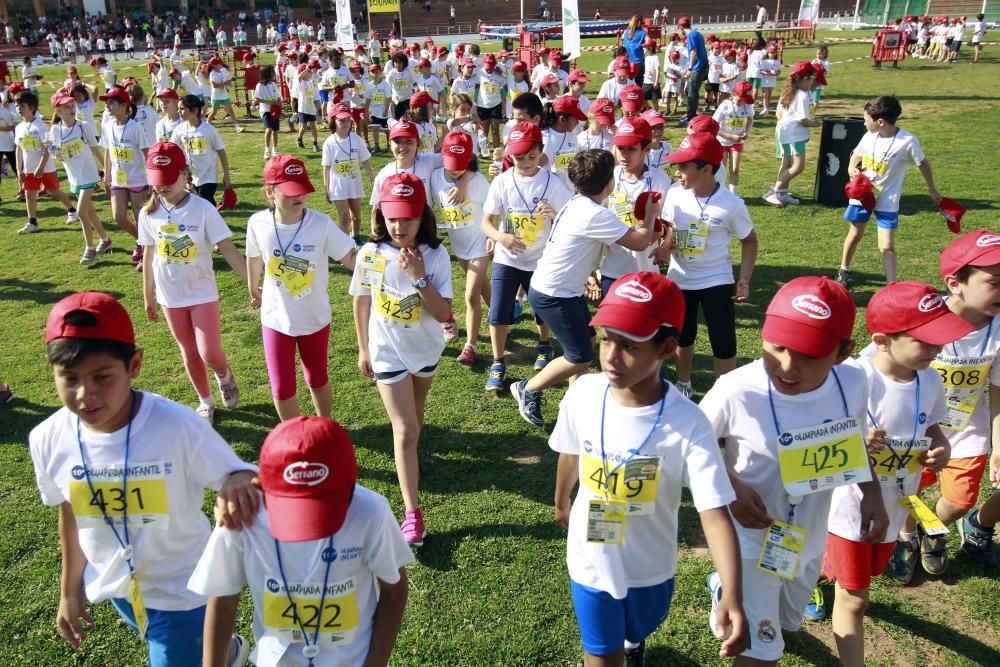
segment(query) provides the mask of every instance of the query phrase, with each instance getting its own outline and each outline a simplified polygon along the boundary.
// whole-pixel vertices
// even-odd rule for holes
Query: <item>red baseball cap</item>
[[[492,53],[487,53],[483,58],[484,63],[489,64],[496,64],[497,60],[496,55]]]
[[[101,101],[105,101],[113,99],[127,105],[131,105],[131,98],[124,88],[119,86],[114,86],[103,95],[101,95],[97,98]]]
[[[328,117],[337,119],[354,118],[351,109],[348,105],[341,103],[338,104],[331,105],[328,111]]]
[[[704,114],[699,114],[690,120],[687,127],[689,133],[700,133],[704,132],[717,136],[720,129],[719,123],[710,115]]]
[[[988,230],[976,230],[953,240],[942,252],[940,258],[940,272],[942,279],[949,275],[954,275],[965,266],[982,267],[992,266],[1000,264],[1000,235]]]
[[[146,159],[147,179],[150,185],[171,185],[177,182],[182,170],[187,167],[186,157],[179,146],[171,142],[158,142],[149,148]]]
[[[381,67],[377,64],[373,64],[369,66],[368,70],[370,73],[374,73],[381,72]]]
[[[429,93],[425,91],[418,91],[411,96],[410,101],[410,108],[418,108],[430,104],[437,104],[437,100],[433,99]]]
[[[616,75],[626,76],[630,73],[630,69],[627,60],[623,62],[619,60],[615,62],[614,67],[614,71]]]
[[[685,16],[686,17],[680,17],[677,22],[677,25],[682,28],[691,26],[691,22],[689,18]]]
[[[665,124],[665,119],[662,112],[656,109],[648,109],[641,114],[642,118],[652,127]]]
[[[628,85],[623,88],[620,95],[621,105],[624,111],[638,111],[642,109],[644,105],[644,94],[641,87],[637,85]]]
[[[801,77],[805,77],[816,76],[817,72],[811,62],[803,60],[796,63],[792,68],[790,72],[790,76]]]
[[[717,138],[712,134],[704,132],[698,132],[687,136],[683,139],[678,149],[665,157],[666,161],[673,164],[679,164],[699,160],[715,165],[721,164],[723,156],[723,149]]]
[[[554,63],[561,64],[563,60],[562,54],[557,50],[551,50],[548,55],[548,62]]]
[[[401,120],[392,125],[389,132],[389,138],[390,140],[401,137],[406,137],[414,139],[420,139],[419,129],[416,124],[406,120]]]
[[[748,104],[754,104],[753,87],[749,81],[742,81],[732,87],[732,93],[738,95],[742,102]]]
[[[445,169],[453,171],[466,171],[473,156],[473,147],[471,135],[463,131],[453,131],[445,135],[441,150],[443,165]]]
[[[643,49],[644,48],[651,48],[655,50],[657,46],[656,42],[651,39],[647,38],[642,44]]]
[[[769,44],[766,49],[768,53],[776,53],[777,51],[777,46],[773,44]]]
[[[158,93],[155,97],[162,99],[169,99],[178,100],[179,97],[175,89],[169,88]]]
[[[527,72],[527,66],[524,62],[520,61],[515,61],[512,66],[512,71],[518,71]]]
[[[179,71],[176,67],[172,67],[168,72],[168,76],[172,76],[181,74],[180,69]]]
[[[514,155],[520,155],[528,152],[534,145],[543,143],[543,138],[540,128],[532,123],[528,122],[518,122],[510,131],[507,138],[507,153]]]
[[[669,58],[672,60],[679,60],[680,58],[680,52],[675,50],[676,51],[671,51],[669,54]]]
[[[549,85],[561,83],[559,77],[554,74],[550,73],[541,78],[539,85],[540,88],[544,88]]]
[[[652,131],[648,122],[640,117],[623,118],[619,124],[612,140],[612,146],[632,146],[641,144],[643,140],[648,141],[652,141]]]
[[[870,179],[864,173],[860,172],[845,185],[844,189],[845,193],[848,198],[860,201],[861,205],[866,211],[870,212],[874,210],[876,202],[873,185]]]
[[[613,283],[590,323],[591,326],[601,326],[637,341],[650,340],[664,325],[680,329],[683,323],[685,312],[685,301],[682,291],[673,281],[657,272],[645,271],[623,275]]]
[[[470,57],[465,57],[461,62],[461,67],[469,67],[467,66],[475,67],[475,61]]]
[[[217,211],[221,211],[234,208],[238,202],[237,191],[232,187],[224,189],[222,200],[217,206]]]
[[[303,63],[298,65],[297,70],[296,70],[298,74],[300,74],[304,73],[308,68],[309,70],[309,65],[305,63]]]
[[[764,341],[794,350],[815,358],[827,357],[844,341],[852,338],[856,314],[855,303],[845,287],[826,277],[803,276],[792,280],[781,287],[771,301],[767,309],[762,330],[762,337]]]
[[[929,284],[913,281],[891,283],[879,290],[871,298],[864,313],[869,333],[897,334],[905,333],[928,345],[944,345],[955,341],[974,331],[975,327],[949,309],[936,289]]]
[[[390,176],[383,182],[380,193],[379,206],[384,217],[388,219],[408,218],[406,219],[421,218],[427,203],[426,189],[418,176],[408,172],[402,172]]]
[[[566,95],[555,99],[553,103],[553,110],[558,114],[565,114],[570,115],[578,120],[583,121],[588,120],[586,114],[580,110],[578,98]]]
[[[219,57],[215,56],[211,58],[210,58],[207,65],[212,66],[219,65],[223,65],[223,61]]]
[[[300,542],[322,539],[333,535],[343,526],[353,495],[358,473],[352,441],[343,427],[332,419],[316,416],[299,416],[281,423],[266,436],[260,454],[259,477],[269,517],[269,525],[274,538],[281,541]]]
[[[264,168],[263,177],[264,183],[274,185],[286,196],[298,196],[316,191],[309,179],[305,166],[302,160],[295,156],[286,154],[280,154],[269,159]]]
[[[103,292],[91,291],[73,293],[62,299],[54,305],[48,316],[45,329],[45,343],[64,338],[85,339],[107,339],[135,346],[134,329],[128,311],[113,297]],[[96,325],[90,326],[66,323],[66,316],[75,311],[84,311],[95,317]]]
[[[429,59],[425,58],[421,58],[417,65],[418,68],[431,67],[431,63]]]
[[[56,92],[51,98],[51,106],[54,108],[75,101],[72,97],[62,92]]]
[[[610,125],[614,124],[615,120],[615,107],[613,101],[607,98],[597,98],[592,104],[590,108],[590,113],[592,113],[596,119],[605,124]]]
[[[585,82],[589,82],[590,80],[585,71],[578,69],[574,69],[569,73],[568,77],[568,81],[572,83],[578,81]]]
[[[949,230],[957,234],[961,232],[961,220],[968,209],[959,202],[947,197],[942,197],[938,203],[938,207],[946,220]]]

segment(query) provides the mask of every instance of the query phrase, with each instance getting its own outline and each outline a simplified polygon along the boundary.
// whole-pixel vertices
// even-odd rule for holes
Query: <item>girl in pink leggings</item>
[[[185,369],[199,397],[198,413],[210,422],[214,420],[215,405],[209,381],[207,367],[214,371],[225,406],[232,409],[238,403],[240,392],[221,344],[219,298],[212,264],[212,248],[216,245],[233,270],[246,281],[246,266],[231,239],[232,233],[211,203],[187,192],[188,170],[183,151],[174,143],[164,142],[151,146],[146,159],[146,174],[153,191],[149,201],[140,212],[138,220],[138,241],[147,259],[143,267],[144,300],[147,317],[152,321],[158,320],[157,303],[161,306],[170,329],[180,348]]]
[[[261,310],[264,349],[274,402],[279,418],[284,421],[300,415],[296,389],[295,353],[297,348],[315,410],[319,416],[331,417],[331,391],[327,371],[329,328],[332,315],[328,292],[328,260],[333,258],[353,270],[356,251],[353,241],[326,215],[306,207],[307,196],[314,191],[302,161],[295,156],[279,154],[269,159],[264,170],[264,193],[272,207],[250,217],[247,227],[247,266],[248,284],[252,305]]]

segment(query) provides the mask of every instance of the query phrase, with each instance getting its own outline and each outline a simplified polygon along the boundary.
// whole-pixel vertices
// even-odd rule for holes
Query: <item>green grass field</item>
[[[547,431],[524,423],[508,394],[492,400],[482,390],[486,365],[480,361],[472,370],[454,361],[462,339],[448,347],[429,399],[420,455],[425,474],[420,494],[431,534],[412,568],[409,602],[393,665],[578,665],[582,660],[566,575],[564,536],[551,520],[556,456],[547,448]],[[43,326],[50,305],[73,290],[103,289],[120,298],[134,317],[146,364],[136,386],[193,406],[196,399],[165,323],[144,320],[140,279],[128,256],[132,240],[110,225],[117,252],[86,269],[77,263],[83,246],[78,227],[64,224],[64,211],[49,198],[40,207],[41,234],[16,236],[26,217],[12,178],[0,184],[0,377],[14,388],[16,400],[0,411],[0,613],[0,662],[9,665],[144,665],[144,650],[106,603],[91,609],[98,627],[75,654],[54,632],[60,567],[55,510],[40,505],[26,444],[27,432],[59,406],[44,357]],[[834,44],[829,58],[834,63],[820,115],[860,115],[864,101],[878,94],[898,94],[905,110],[900,125],[916,134],[933,165],[939,190],[970,207],[963,228],[997,227],[998,197],[991,165],[1000,112],[997,58],[975,66],[908,61],[898,70],[872,71],[867,60],[840,63],[869,53],[867,44]],[[880,665],[1000,665],[1000,583],[995,574],[978,572],[959,555],[946,576],[901,588],[882,578],[875,580],[866,628],[868,661]],[[820,133],[813,132],[807,172],[792,184],[803,205],[777,211],[758,199],[777,173],[772,144],[773,115],[757,122],[747,148],[740,194],[746,198],[761,242],[750,302],[737,310],[740,362],[757,358],[763,309],[778,286],[795,276],[835,272],[845,229],[840,210],[813,204],[811,196]],[[334,308],[330,354],[335,416],[349,429],[357,447],[361,483],[388,497],[399,514],[402,510],[392,458],[391,428],[375,387],[358,372],[346,270],[331,270],[330,293]],[[216,264],[223,308],[223,341],[244,393],[239,408],[219,412],[216,427],[242,458],[256,460],[263,439],[276,422],[261,346],[258,313],[251,309],[246,290],[219,257]],[[709,602],[704,581],[711,566],[690,500],[681,509],[680,563],[671,617],[648,641],[649,665],[717,664],[717,642],[706,630]],[[938,252],[952,239],[915,169],[911,169],[902,203],[898,245],[900,278],[937,282]],[[240,204],[224,215],[242,249],[247,216],[261,208],[262,130],[255,123],[241,136],[222,123]],[[789,644],[784,665],[835,664],[830,621],[805,627]],[[854,294],[862,307],[883,280],[874,234],[866,238],[856,261]],[[534,336],[529,317],[511,331],[512,379],[530,375]],[[698,341],[695,386],[700,395],[711,386],[710,351],[704,335]],[[598,52],[580,58],[583,70],[604,70],[609,55]],[[544,411],[551,427],[563,389],[547,391]],[[321,182],[319,153],[303,154],[315,184]],[[813,56],[812,47],[786,50],[786,62]],[[239,624],[243,635],[250,635],[250,604],[243,604]],[[63,80],[62,68],[42,68],[47,80]],[[104,222],[112,219],[106,197],[97,201]],[[330,214],[333,210],[318,193],[311,204]],[[667,136],[677,147],[683,132],[670,126]],[[858,317],[857,339],[867,343],[862,317]],[[281,148],[293,150],[293,138],[282,133]],[[955,530],[948,538],[954,556],[959,546]],[[388,158],[384,151],[373,159],[376,171]],[[300,380],[302,409],[311,409]],[[464,309],[460,299],[454,306],[460,324]],[[463,285],[461,270],[454,263],[454,280]],[[485,327],[479,352],[489,348]]]

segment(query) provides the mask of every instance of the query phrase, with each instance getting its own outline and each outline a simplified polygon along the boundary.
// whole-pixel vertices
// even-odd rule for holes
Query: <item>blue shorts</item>
[[[514,302],[519,288],[523,288],[527,294],[533,272],[515,268],[510,266],[494,262],[491,279],[491,301],[488,320],[488,325],[510,325],[514,323]],[[542,322],[537,313],[533,313],[536,324],[541,324]]]
[[[529,289],[527,297],[534,313],[543,320],[562,347],[564,359],[572,363],[590,363],[593,359],[593,346],[589,324],[590,316],[588,306],[583,296],[573,297],[554,297]]]
[[[633,643],[639,643],[655,631],[668,615],[674,587],[674,578],[662,583],[642,588],[630,588],[623,600],[614,599],[609,593],[581,585],[571,580],[571,591],[584,651],[594,656],[605,656],[621,649],[626,639]]]
[[[304,124],[309,123],[315,123],[316,119],[316,115],[307,113],[299,112],[298,117],[299,122]]]
[[[188,611],[166,611],[147,609],[148,625],[145,640],[148,644],[149,667],[179,667],[186,666],[197,667],[202,664],[204,622],[206,607],[202,606]],[[127,599],[119,598],[112,598],[111,603],[124,621],[134,632],[138,632],[131,605]]]
[[[263,125],[266,130],[281,130],[280,123],[281,117],[276,118],[272,118],[270,114],[264,114],[261,118]]]
[[[864,224],[870,221],[872,213],[868,211],[863,207],[855,204],[849,204],[843,216],[846,221],[857,224]],[[877,228],[893,230],[897,228],[899,223],[898,212],[889,212],[874,210]]]
[[[320,101],[325,104],[329,101],[330,97],[330,90],[319,90]]]

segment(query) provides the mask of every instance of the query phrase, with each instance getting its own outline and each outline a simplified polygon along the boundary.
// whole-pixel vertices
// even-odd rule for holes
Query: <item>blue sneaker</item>
[[[521,299],[515,299],[513,313],[513,318],[516,322],[521,316],[523,312],[523,303]]]
[[[489,369],[485,386],[485,390],[491,392],[495,393],[503,390],[505,380],[506,366],[504,363],[493,363]]]
[[[996,568],[998,560],[994,544],[994,528],[987,528],[978,523],[978,509],[971,509],[958,523],[959,532],[962,540],[961,550],[978,565],[989,568]]]
[[[682,128],[686,128],[690,120],[687,116],[680,118],[678,122],[678,126]]]
[[[552,344],[541,344],[537,347],[536,358],[534,364],[534,369],[539,370],[544,369],[554,356],[554,350]]]
[[[810,601],[805,608],[804,615],[807,620],[814,622],[819,622],[825,620],[827,616],[827,609],[825,603],[825,597],[820,587],[816,586],[814,590]]]
[[[524,419],[530,423],[537,426],[543,426],[544,422],[541,412],[541,404],[542,392],[538,391],[530,391],[525,388],[529,380],[522,380],[511,385],[510,389],[512,394],[517,402],[519,412]]]

